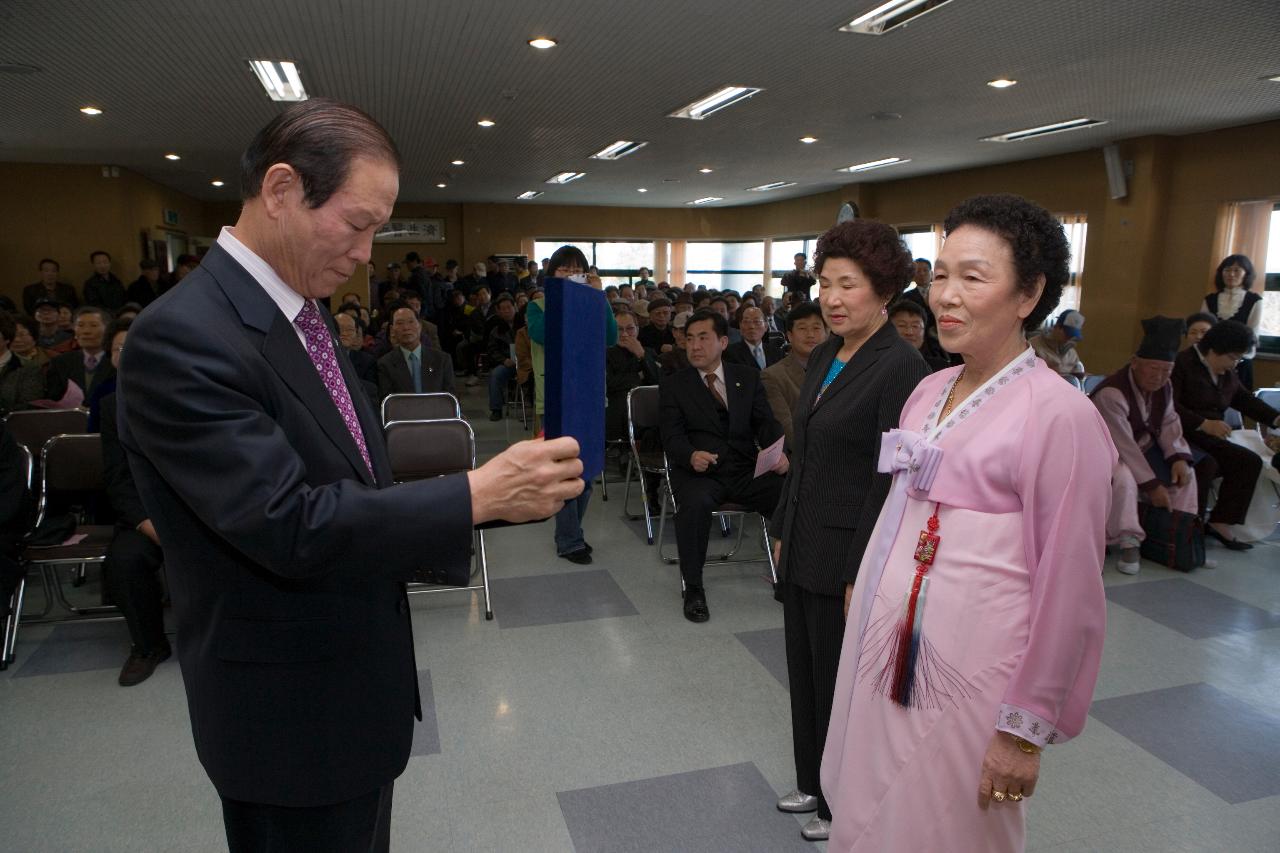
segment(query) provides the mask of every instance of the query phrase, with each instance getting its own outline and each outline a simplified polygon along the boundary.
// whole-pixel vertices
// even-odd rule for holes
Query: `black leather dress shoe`
[[[1244,551],[1252,549],[1252,544],[1240,541],[1233,538],[1229,539],[1212,526],[1206,525],[1205,530],[1209,535],[1216,539],[1228,549],[1235,551]]]
[[[709,620],[709,613],[704,590],[701,586],[690,586],[685,590],[683,611],[686,619],[692,622],[701,623]]]
[[[171,656],[171,647],[166,640],[162,645],[151,651],[143,652],[136,648],[132,649],[130,654],[122,668],[118,680],[120,686],[134,686],[144,681],[152,675],[159,664]]]
[[[585,547],[568,553],[559,555],[562,558],[576,564],[583,565],[591,564],[593,559],[589,551]]]

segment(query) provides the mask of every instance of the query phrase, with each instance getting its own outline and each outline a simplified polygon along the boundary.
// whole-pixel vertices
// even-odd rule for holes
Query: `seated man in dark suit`
[[[389,325],[391,342],[394,348],[377,361],[377,386],[380,400],[394,393],[418,393],[445,392],[456,394],[452,364],[449,358],[438,349],[428,349],[421,344],[421,322],[411,307],[403,306],[394,311]]]
[[[350,359],[360,379],[377,382],[377,359],[370,353],[363,350],[363,337],[358,323],[349,313],[341,312],[333,316],[338,329],[340,341],[344,350]]]
[[[98,385],[115,377],[115,370],[105,351],[105,337],[110,318],[104,309],[93,306],[84,306],[76,310],[73,321],[75,338],[78,349],[60,354],[51,360],[46,377],[46,397],[51,400],[60,400],[66,392],[69,382],[75,382],[84,393],[84,398],[89,399]]]
[[[767,329],[762,311],[755,307],[748,307],[743,310],[739,325],[742,338],[739,342],[730,344],[723,355],[726,361],[760,370],[773,365],[782,359],[783,355],[778,345],[765,339]]]
[[[119,440],[115,392],[103,398],[100,410],[100,424],[107,498],[116,517],[116,533],[108,549],[103,566],[104,584],[112,600],[123,611],[133,645],[117,680],[121,686],[134,686],[149,678],[159,664],[171,656],[172,650],[165,634],[161,586],[158,576],[163,560],[158,536],[138,493],[125,452]],[[128,332],[130,321],[119,321],[113,325],[109,336],[111,361],[117,369]]]
[[[728,327],[724,317],[713,311],[698,311],[686,323],[686,348],[691,367],[662,380],[660,395],[660,425],[663,446],[671,466],[671,480],[677,508],[675,522],[681,571],[686,586],[684,612],[689,621],[704,622],[710,617],[701,578],[714,511],[727,501],[770,516],[778,500],[789,463],[784,453],[774,469],[757,478],[753,477],[758,450],[772,444],[783,434],[770,409],[757,369],[722,362],[727,343]]]

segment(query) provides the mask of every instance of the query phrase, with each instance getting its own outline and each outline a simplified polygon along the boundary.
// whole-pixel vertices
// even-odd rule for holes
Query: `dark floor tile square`
[[[1268,715],[1210,685],[1200,683],[1095,701],[1090,714],[1227,802],[1237,804],[1280,794],[1280,717]]]
[[[422,720],[416,722],[411,750],[412,756],[440,754],[441,750],[437,716],[430,670],[419,670],[418,680],[422,714]]]
[[[788,671],[786,657],[784,628],[774,628],[739,633],[735,635],[738,639],[778,681],[785,689],[789,689]]]
[[[746,763],[556,794],[576,853],[645,853],[652,851],[681,851],[685,853],[779,853],[813,851],[812,845],[801,838],[796,817],[776,811],[774,804],[777,796],[754,764]]]
[[[1256,631],[1280,626],[1280,614],[1267,611],[1189,580],[1172,579],[1113,586],[1107,589],[1108,599],[1193,639],[1203,639],[1224,634]]]
[[[130,639],[127,627],[123,621],[57,624],[14,673],[14,678],[120,668],[130,652]],[[18,638],[19,648],[23,643],[24,633],[20,632]]]
[[[495,613],[501,629],[556,624],[594,619],[636,615],[638,611],[610,574],[604,570],[583,570],[585,571],[490,580]]]

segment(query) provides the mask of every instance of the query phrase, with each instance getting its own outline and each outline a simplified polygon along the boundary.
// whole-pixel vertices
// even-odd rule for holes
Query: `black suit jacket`
[[[761,369],[752,354],[749,346],[744,339],[729,345],[726,349],[723,357],[724,361],[749,367],[758,371]],[[774,365],[783,358],[784,354],[778,345],[766,339],[761,342],[764,351],[767,367]]]
[[[77,349],[62,353],[52,358],[47,368],[45,394],[49,400],[58,400],[66,393],[68,381],[74,381],[82,389],[86,400],[90,398],[97,387],[107,380],[115,377],[116,372],[111,362],[109,353],[104,351],[90,381],[86,379],[83,351]]]
[[[408,759],[419,696],[405,583],[433,555],[449,564],[468,561],[471,544],[470,491],[465,474],[393,486],[378,416],[357,389],[359,380],[347,359],[337,360],[365,437],[374,472],[371,476],[354,440],[290,322],[243,268],[215,244],[183,287],[172,289],[145,310],[131,328],[118,395],[119,434],[145,507],[162,540],[177,626],[177,644],[198,755],[222,797],[285,806],[311,806],[345,801],[377,789],[401,773]],[[331,318],[327,320],[335,349],[339,346]]]
[[[729,419],[727,431],[718,407],[698,369],[691,367],[665,378],[660,385],[660,425],[662,442],[676,479],[681,475],[694,475],[690,457],[696,449],[718,454],[718,463],[709,472],[714,476],[734,477],[752,473],[758,449],[769,446],[784,434],[772,413],[757,369],[731,364],[724,364]]]
[[[377,381],[379,401],[394,393],[415,393],[411,374],[404,356],[396,346],[377,360]],[[419,350],[422,360],[422,393],[446,392],[457,395],[451,359],[439,350],[423,347]]]
[[[891,485],[891,475],[877,473],[881,434],[898,426],[903,405],[919,382],[930,372],[917,350],[901,339],[891,323],[885,323],[852,357],[815,406],[819,388],[844,340],[834,335],[811,353],[803,383],[793,411],[791,464],[778,508],[772,517],[772,531],[783,543],[779,572],[791,582],[818,594],[843,595],[844,585],[855,581],[862,556]]]

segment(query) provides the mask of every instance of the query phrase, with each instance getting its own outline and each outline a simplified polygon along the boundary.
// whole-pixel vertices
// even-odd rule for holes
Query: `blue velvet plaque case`
[[[565,279],[547,278],[545,282],[545,403],[544,428],[547,439],[570,435],[578,441],[584,470],[583,477],[589,481],[600,474],[604,467],[605,432],[604,428],[606,391],[604,367],[607,313],[610,309],[603,293],[587,285]]]

